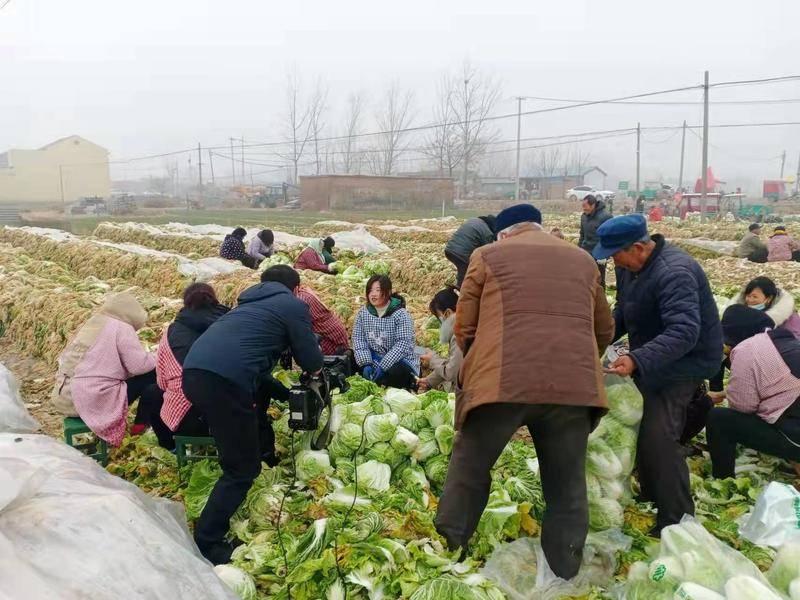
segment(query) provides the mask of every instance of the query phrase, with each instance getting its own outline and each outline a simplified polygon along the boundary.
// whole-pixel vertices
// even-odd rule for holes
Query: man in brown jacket
[[[607,407],[599,357],[614,336],[614,326],[595,262],[588,253],[541,230],[541,214],[533,205],[522,204],[505,209],[497,217],[498,242],[477,249],[471,258],[457,309],[455,335],[464,355],[456,406],[456,437],[448,475],[436,518],[436,526],[451,548],[466,548],[487,503],[491,481],[490,470],[514,433],[522,426],[527,426],[538,455],[546,509],[542,527],[542,546],[553,573],[567,580],[577,574],[588,529],[588,505],[585,474],[586,447],[589,434]]]

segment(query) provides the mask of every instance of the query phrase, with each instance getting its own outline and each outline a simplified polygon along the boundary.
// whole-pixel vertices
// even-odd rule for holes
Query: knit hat
[[[726,309],[722,318],[723,339],[725,344],[732,347],[753,336],[775,327],[773,320],[763,311],[740,304],[733,304]]]
[[[498,233],[514,225],[526,222],[531,222],[541,224],[542,220],[541,212],[534,206],[530,204],[519,204],[507,208],[501,211],[497,216],[495,222],[495,232]]]

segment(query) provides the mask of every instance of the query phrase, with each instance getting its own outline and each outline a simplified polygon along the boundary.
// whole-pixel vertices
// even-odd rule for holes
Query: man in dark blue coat
[[[617,275],[617,299],[614,311],[616,340],[627,333],[631,352],[611,364],[608,371],[623,376],[632,376],[644,399],[644,411],[639,432],[637,452],[638,472],[643,498],[654,502],[658,511],[657,523],[653,533],[658,535],[663,527],[679,522],[683,515],[694,513],[685,455],[679,441],[686,422],[688,406],[699,386],[717,371],[722,353],[722,334],[718,311],[706,275],[698,263],[682,250],[667,243],[661,235],[648,236],[646,220],[642,215],[634,214],[612,218],[598,228],[599,243],[592,254],[599,260],[614,256]]]
[[[290,347],[294,359],[305,371],[315,373],[323,367],[323,357],[313,331],[308,306],[292,294],[301,281],[297,272],[289,266],[279,264],[264,271],[261,284],[245,290],[238,299],[238,306],[214,322],[192,346],[184,361],[183,390],[188,400],[202,412],[215,440],[223,473],[211,493],[204,509],[195,526],[195,540],[202,554],[214,564],[228,563],[233,549],[224,539],[228,531],[230,519],[245,498],[253,482],[260,472],[262,455],[269,452],[268,446],[274,441],[270,425],[259,427],[271,393],[271,371],[282,352]]]

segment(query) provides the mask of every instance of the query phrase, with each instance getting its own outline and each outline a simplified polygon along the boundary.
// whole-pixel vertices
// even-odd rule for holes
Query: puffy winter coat
[[[445,247],[445,252],[461,257],[468,261],[473,252],[478,248],[487,244],[492,243],[495,239],[495,234],[493,230],[494,217],[476,217],[468,220],[459,227],[447,243]]]
[[[781,327],[790,331],[796,337],[800,338],[800,318],[795,309],[795,304],[793,296],[784,290],[779,288],[777,297],[773,301],[771,306],[765,310],[765,314],[771,318],[774,323],[776,328]],[[735,303],[746,305],[744,290],[735,299]]]
[[[209,371],[229,380],[247,392],[254,393],[260,381],[270,373],[281,353],[290,347],[295,361],[306,371],[316,371],[322,367],[323,359],[316,337],[312,330],[311,319],[307,305],[295,297],[287,287],[278,282],[266,282],[254,286],[244,291],[238,298],[238,306],[214,322],[193,344],[183,364],[184,369],[199,369]]]
[[[581,220],[579,242],[580,247],[590,253],[592,252],[599,241],[597,234],[597,229],[605,222],[613,217],[607,212],[603,201],[598,201],[593,212],[589,215],[581,214]]]
[[[628,333],[632,357],[637,367],[634,378],[647,385],[657,385],[672,381],[701,380],[712,376],[718,371],[723,349],[722,332],[718,310],[705,273],[698,263],[682,250],[665,242],[664,237],[658,234],[651,236],[657,246],[639,273],[617,268],[617,300],[614,310],[616,329],[615,340]]]

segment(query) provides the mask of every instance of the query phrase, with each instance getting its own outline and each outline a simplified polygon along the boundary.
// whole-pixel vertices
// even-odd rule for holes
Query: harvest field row
[[[351,391],[336,398],[337,432],[327,453],[311,452],[307,436],[290,437],[285,410],[271,408],[283,461],[277,469],[265,469],[233,522],[233,533],[242,543],[233,562],[252,576],[260,597],[285,599],[289,583],[293,599],[343,598],[372,600],[376,598],[494,600],[510,597],[483,575],[501,573],[508,586],[526,590],[532,583],[521,576],[527,566],[508,559],[481,571],[496,547],[523,536],[537,538],[544,508],[535,451],[528,441],[514,440],[495,466],[491,498],[466,562],[445,550],[431,523],[452,450],[452,398],[438,391],[420,396],[383,390],[357,379]],[[152,346],[179,309],[181,290],[197,276],[185,267],[216,256],[223,227],[101,224],[87,237],[0,228],[0,327],[5,338],[17,353],[41,360],[54,374],[56,358],[68,339],[110,292],[131,288],[148,311],[149,321],[140,338]],[[591,514],[589,577],[573,596],[587,599],[610,598],[613,588],[628,585],[629,598],[671,598],[676,585],[667,592],[637,584],[643,561],[651,561],[659,543],[645,534],[654,523],[652,506],[634,501],[631,480],[641,399],[629,385],[610,387],[611,414],[592,436],[587,464]],[[363,299],[365,278],[374,273],[389,273],[415,321],[418,344],[436,348],[439,338],[426,309],[432,295],[454,279],[454,270],[443,254],[443,244],[457,223],[449,219],[415,222],[367,222],[365,230],[351,223],[265,224],[290,240],[344,233],[357,242],[362,231],[391,248],[387,253],[365,254],[338,248],[339,275],[303,272],[302,278],[350,327]],[[698,520],[717,538],[746,557],[745,563],[767,572],[776,554],[741,538],[736,521],[752,507],[760,491],[770,481],[793,482],[793,474],[784,462],[747,451],[740,456],[737,479],[713,481],[707,454],[689,457]],[[180,480],[174,456],[156,445],[153,435],[127,439],[112,454],[109,470],[151,493],[185,502],[189,519],[197,517],[219,472],[213,462],[200,462]],[[768,275],[800,300],[800,270],[795,263],[756,265],[690,244],[697,238],[735,242],[746,229],[746,224],[721,222],[710,226],[664,222],[652,228],[672,239],[691,240],[686,247],[702,264],[722,305],[755,275]],[[242,291],[257,282],[260,273],[232,266],[208,277],[222,302],[232,306]],[[560,227],[570,239],[576,237],[579,218],[575,215],[545,218],[545,228]],[[265,264],[291,263],[303,245],[296,241],[278,246],[278,254]],[[716,560],[698,551],[696,562]],[[355,500],[355,514],[345,518]],[[295,469],[299,484],[291,486]]]

